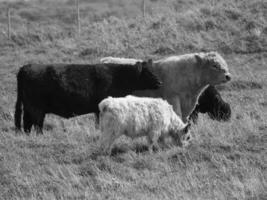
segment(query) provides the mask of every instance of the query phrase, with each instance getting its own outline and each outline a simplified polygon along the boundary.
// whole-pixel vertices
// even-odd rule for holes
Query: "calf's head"
[[[175,144],[181,147],[185,147],[189,145],[192,138],[190,128],[191,128],[191,124],[189,123],[185,125],[183,129],[175,130],[172,132],[171,131],[171,135],[175,142]]]
[[[197,65],[198,65],[201,71],[202,77],[206,80],[207,84],[215,85],[223,83],[225,83],[231,80],[231,75],[229,72],[228,66],[226,62],[222,57],[221,55],[216,52],[207,52],[209,53],[204,53],[196,54],[195,57],[197,61]]]
[[[136,84],[136,89],[139,90],[154,89],[158,89],[161,85],[162,83],[158,78],[152,71],[152,60],[150,59],[147,61],[141,62],[137,62],[134,66],[136,67],[139,77]]]

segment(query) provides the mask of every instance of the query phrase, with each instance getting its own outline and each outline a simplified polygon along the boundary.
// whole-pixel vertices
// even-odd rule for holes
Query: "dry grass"
[[[55,2],[33,1],[36,3],[8,3],[12,8],[12,37],[9,42],[6,38],[6,19],[5,12],[7,3],[0,2],[0,177],[0,199],[210,199],[267,199],[266,146],[267,136],[267,3],[261,0],[246,1],[240,0],[202,0],[194,1],[180,0],[150,1],[145,22],[140,9],[140,1],[120,0],[81,1],[82,34],[80,38],[76,38],[74,2],[64,0]],[[29,136],[15,134],[13,122],[14,105],[16,98],[16,74],[19,67],[28,62],[46,63],[51,62],[79,63],[94,62],[103,56],[116,56],[146,58],[160,58],[166,55],[209,50],[216,50],[223,54],[227,61],[233,76],[233,81],[221,88],[222,95],[232,106],[233,114],[231,122],[221,123],[210,120],[207,116],[201,116],[197,125],[193,129],[195,139],[190,147],[186,149],[172,148],[149,155],[144,140],[133,141],[123,138],[117,142],[112,156],[95,156],[94,152],[98,145],[99,131],[95,130],[94,119],[91,114],[67,120],[51,115],[46,118],[44,136],[36,136],[34,132]]]

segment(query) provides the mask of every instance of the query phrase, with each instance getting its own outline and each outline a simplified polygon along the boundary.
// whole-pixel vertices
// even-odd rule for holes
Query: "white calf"
[[[184,124],[179,116],[174,111],[171,105],[166,101],[159,98],[143,98],[131,96],[130,95],[123,98],[115,98],[109,97],[101,101],[99,105],[100,115],[100,126],[102,133],[102,141],[101,146],[104,151],[110,153],[112,145],[115,139],[123,135],[133,138],[144,136],[146,136],[149,144],[149,151],[152,152],[152,147],[159,147],[157,142],[159,138],[163,139],[167,136],[171,136],[175,143],[180,146],[186,146],[190,139],[189,124]]]

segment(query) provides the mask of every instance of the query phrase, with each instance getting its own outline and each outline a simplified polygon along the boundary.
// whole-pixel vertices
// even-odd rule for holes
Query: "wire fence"
[[[5,12],[5,16],[2,15],[2,19],[0,25],[0,33],[4,34],[9,40],[14,33],[15,27],[19,26],[25,28],[29,34],[32,26],[38,26],[44,24],[54,23],[56,26],[56,19],[53,22],[53,13],[49,13],[49,11],[45,10],[40,10],[40,7],[35,7],[35,4],[30,4],[31,12],[23,12],[19,14],[23,16],[18,19],[17,14],[17,9],[15,9],[11,6],[7,5],[5,9],[1,11]],[[64,20],[69,23],[67,24],[75,29],[75,36],[80,37],[82,30],[82,25],[83,15],[87,15],[90,9],[85,10],[81,10],[82,5],[79,0],[75,0],[75,4],[73,4],[71,10],[64,10],[66,11],[61,10],[57,12],[55,18],[62,18],[63,22]],[[140,6],[140,10],[142,14],[144,21],[146,17],[147,0],[140,0],[139,2]],[[51,19],[45,22],[46,17]],[[3,19],[7,20],[3,24]]]

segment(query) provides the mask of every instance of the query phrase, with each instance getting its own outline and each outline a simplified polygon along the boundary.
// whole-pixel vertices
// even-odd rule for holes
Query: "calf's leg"
[[[106,132],[102,133],[104,134],[101,141],[101,150],[106,154],[111,155],[111,153],[112,147],[114,142],[118,136],[119,135],[116,135],[114,131],[110,132]]]
[[[101,143],[100,146],[102,151],[106,154],[111,154],[112,146],[115,140],[119,137],[120,137],[121,133],[119,129],[114,125],[116,124],[110,123],[112,124],[108,123],[106,124],[103,122],[107,122],[102,120],[103,121],[100,121],[102,135],[101,139]]]
[[[160,133],[156,131],[154,133],[154,131],[150,133],[149,133],[147,137],[149,151],[151,155],[153,153],[153,149],[154,147],[157,151],[159,148],[158,142],[159,136]]]

